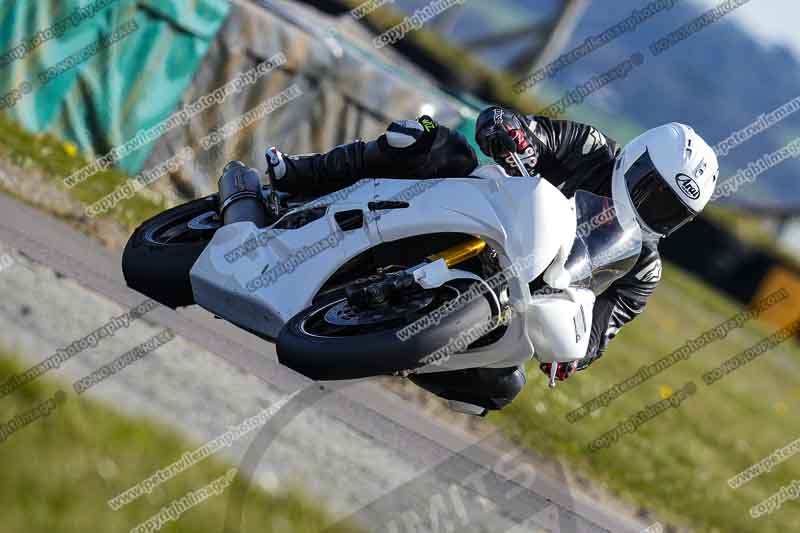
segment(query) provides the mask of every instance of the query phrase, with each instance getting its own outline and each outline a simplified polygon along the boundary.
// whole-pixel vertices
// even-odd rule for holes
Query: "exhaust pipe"
[[[267,226],[267,210],[262,198],[261,189],[262,185],[259,173],[253,169],[249,168],[240,161],[231,161],[226,165],[218,182],[220,213],[224,225],[245,221],[253,222],[259,228]]]

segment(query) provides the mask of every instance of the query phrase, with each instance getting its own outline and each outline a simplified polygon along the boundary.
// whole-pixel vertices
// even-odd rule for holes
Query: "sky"
[[[747,4],[743,5],[726,17],[730,17],[752,34],[764,45],[777,45],[782,44],[790,48],[800,59],[800,33],[797,26],[800,22],[800,2],[796,0],[752,0]],[[709,9],[719,4],[721,0],[690,0],[694,3]]]

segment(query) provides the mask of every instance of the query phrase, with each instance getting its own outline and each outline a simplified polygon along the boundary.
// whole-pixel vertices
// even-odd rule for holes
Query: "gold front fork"
[[[428,256],[426,259],[431,262],[435,261],[439,259],[444,259],[448,267],[450,267],[474,257],[480,254],[486,247],[486,242],[479,238],[475,237],[462,243],[447,249],[439,253]]]

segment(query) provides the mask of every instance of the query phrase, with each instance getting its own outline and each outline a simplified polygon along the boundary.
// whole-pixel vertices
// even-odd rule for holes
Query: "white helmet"
[[[612,180],[612,194],[618,215],[625,219],[626,212],[629,217],[634,217],[642,228],[660,236],[667,236],[691,220],[702,211],[714,192],[719,172],[719,165],[715,152],[691,127],[673,122],[649,130],[630,141],[623,149],[616,160]]]

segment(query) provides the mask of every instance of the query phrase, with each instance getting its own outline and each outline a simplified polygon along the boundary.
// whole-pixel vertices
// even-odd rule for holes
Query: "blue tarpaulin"
[[[135,137],[138,131],[158,124],[174,111],[228,13],[231,4],[224,0],[22,0],[16,1],[0,0],[0,109],[32,131],[49,132],[75,143],[86,153],[101,155]],[[153,146],[147,144],[118,161],[117,166],[132,174],[140,170]]]

